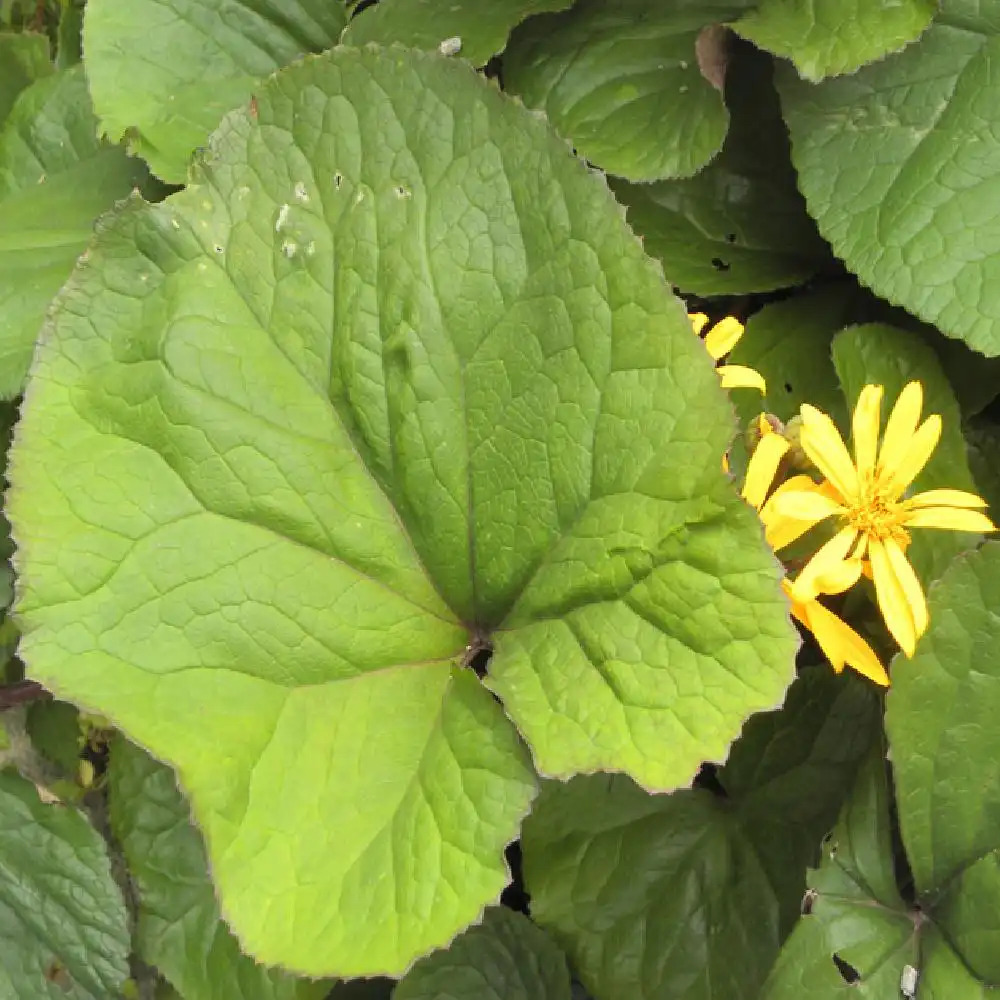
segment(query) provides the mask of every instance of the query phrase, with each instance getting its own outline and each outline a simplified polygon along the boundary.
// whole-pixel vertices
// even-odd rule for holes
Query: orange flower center
[[[887,491],[880,484],[876,476],[868,472],[864,477],[859,499],[854,505],[849,505],[845,517],[849,525],[860,533],[879,541],[893,539],[905,547],[910,537],[903,527],[903,509],[895,495],[895,491]]]

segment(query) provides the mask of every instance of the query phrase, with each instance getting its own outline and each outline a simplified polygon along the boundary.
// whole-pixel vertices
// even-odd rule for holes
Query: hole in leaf
[[[832,960],[845,982],[851,984],[860,981],[860,973],[853,966],[841,959],[839,955],[833,953]]]
[[[718,777],[718,766],[711,763],[703,763],[692,784],[696,788],[701,788],[720,798],[728,798],[727,792]]]
[[[502,892],[500,898],[500,904],[528,916],[530,905],[530,897],[523,884],[522,855],[519,841],[514,841],[506,849],[505,856],[511,875],[511,881]]]
[[[711,262],[713,268],[720,272],[726,272],[730,270],[730,264],[719,257],[712,257]]]
[[[485,678],[493,652],[493,645],[485,635],[476,634],[472,636],[466,648],[462,658],[462,665],[473,670],[480,679]]]
[[[784,384],[784,388],[786,392],[791,393],[792,391],[792,386],[790,383],[786,382]]]

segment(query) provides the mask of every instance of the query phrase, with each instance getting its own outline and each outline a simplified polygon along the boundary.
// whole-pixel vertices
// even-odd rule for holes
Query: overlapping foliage
[[[1000,144],[993,79],[1000,2],[538,0],[341,2],[212,0],[0,0],[0,390],[7,469],[0,693],[0,998],[427,998],[545,1000],[827,998],[851,985],[860,996],[983,997],[1000,983],[996,688],[1000,561],[986,502],[1000,498],[1000,313],[994,300],[1000,247]]]

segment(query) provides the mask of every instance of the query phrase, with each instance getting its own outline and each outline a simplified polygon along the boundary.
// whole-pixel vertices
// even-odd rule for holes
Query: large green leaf
[[[932,910],[971,969],[995,985],[1000,984],[1000,931],[995,918],[1000,909],[1000,887],[996,867],[1000,843],[1000,738],[995,721],[1000,705],[1000,658],[995,640],[997,612],[1000,607],[1000,544],[990,542],[979,551],[956,561],[929,594],[930,625],[911,662],[897,662],[887,709],[887,726],[893,755],[902,834],[923,904]]]
[[[805,209],[788,156],[788,141],[771,81],[771,59],[744,45],[730,64],[726,79],[726,100],[733,119],[720,154],[694,178],[639,185],[617,180],[612,185],[618,199],[627,206],[629,223],[643,238],[646,251],[662,261],[667,278],[682,291],[704,295],[730,294],[769,290],[799,283],[835,263]]]
[[[230,997],[246,1000],[309,1000],[325,996],[330,984],[291,977],[278,971],[265,969],[240,952],[238,942],[222,920],[208,873],[202,837],[191,822],[189,807],[177,786],[173,771],[119,736],[112,745],[108,779],[112,828],[136,885],[138,908],[135,947],[139,958],[155,968],[176,987],[185,1000],[218,1000]]]
[[[637,182],[691,176],[707,164],[721,148],[729,118],[721,94],[725,65],[725,36],[717,24],[736,15],[746,4],[740,0],[676,0],[668,5],[649,0],[581,0],[568,12],[532,18],[514,32],[504,58],[504,87],[521,96],[529,106],[541,108],[584,157],[605,170]]]
[[[312,974],[397,972],[476,918],[508,880],[500,849],[513,837],[535,789],[528,758],[502,709],[460,660],[494,640],[491,680],[545,772],[619,768],[654,786],[686,783],[704,758],[721,758],[748,714],[779,702],[791,674],[795,641],[759,524],[720,470],[732,416],[704,348],[602,183],[540,121],[458,61],[411,50],[343,47],[280,72],[259,91],[255,111],[230,116],[194,184],[156,207],[133,200],[106,226],[60,299],[37,357],[12,463],[9,506],[21,560],[20,622],[28,671],[62,696],[100,711],[178,772],[204,834],[225,917],[259,960]]]
[[[347,19],[343,0],[133,0],[124,4],[117,0],[91,0],[86,4],[83,37],[91,95],[104,132],[115,141],[128,138],[132,149],[147,160],[154,173],[167,182],[184,183],[193,151],[204,144],[227,110],[247,102],[258,81],[307,53],[321,51],[336,43]]]
[[[477,0],[381,0],[364,9],[351,20],[343,37],[344,43],[358,45],[368,42],[399,42],[413,47],[436,49],[445,42],[445,50],[457,47],[457,53],[479,67],[503,49],[512,28],[533,14],[565,10],[574,0],[491,0],[487,3]]]
[[[911,333],[881,324],[864,324],[846,329],[835,338],[833,346],[834,362],[851,411],[865,383],[884,385],[883,424],[903,387],[912,380],[921,381],[924,393],[924,414],[936,413],[942,416],[943,428],[939,444],[923,470],[914,480],[911,493],[943,487],[975,492],[976,487],[969,468],[958,403],[934,351]],[[981,536],[968,533],[914,528],[912,544],[906,552],[925,585],[940,576],[954,556],[976,544]]]
[[[948,0],[938,18],[917,43],[855,74],[814,85],[802,81],[790,66],[776,74],[801,189],[822,233],[855,273],[877,293],[988,355],[1000,354],[1000,100],[1000,76],[995,72],[1000,55],[1000,0],[984,0],[974,8],[964,0]]]
[[[564,955],[548,936],[523,915],[501,907],[486,910],[482,924],[469,929],[446,949],[419,961],[393,992],[393,1000],[570,1000],[570,978]]]
[[[917,38],[929,25],[937,7],[935,0],[895,0],[891,3],[874,3],[869,0],[761,0],[756,9],[732,25],[736,31],[759,46],[792,61],[802,77],[815,82],[829,76],[854,72],[864,65],[902,48]]]
[[[42,78],[22,92],[0,132],[0,397],[9,398],[20,392],[46,308],[90,238],[96,218],[147,176],[138,161],[130,161],[123,151],[98,140],[82,67]]]
[[[129,938],[124,901],[112,876],[104,842],[80,812],[68,806],[42,804],[33,785],[18,776],[0,772],[0,1000],[106,1000],[117,995],[128,975]]]
[[[49,42],[46,36],[32,33],[18,34],[0,32],[0,126],[4,122],[20,92],[37,79],[50,74],[53,70],[49,49]]]
[[[623,777],[581,776],[566,784],[547,783],[523,831],[524,870],[534,917],[560,940],[587,989],[598,999],[628,997],[637,1000],[719,1000],[755,996],[799,910],[807,866],[814,861],[820,839],[832,823],[879,723],[879,700],[869,686],[853,677],[837,677],[825,668],[810,668],[791,689],[784,710],[752,719],[719,778],[725,798],[701,789],[651,797]]]

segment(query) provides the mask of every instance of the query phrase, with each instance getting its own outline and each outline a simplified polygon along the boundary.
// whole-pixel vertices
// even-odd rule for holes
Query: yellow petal
[[[911,496],[906,502],[906,507],[919,507],[942,506],[965,508],[984,508],[988,506],[987,502],[978,496],[969,492],[951,489],[934,489]]]
[[[774,512],[779,515],[815,524],[832,515],[840,513],[845,509],[836,501],[821,493],[812,491],[787,491],[775,497]]]
[[[821,547],[808,561],[791,586],[795,599],[803,601],[815,598],[820,591],[820,579],[836,580],[841,571],[838,567],[845,559],[853,546],[857,533],[854,528],[848,527],[842,529]]]
[[[911,607],[902,584],[898,577],[884,544],[870,539],[869,548],[869,557],[878,605],[889,631],[907,656],[913,655],[917,637],[917,632]]]
[[[829,570],[822,573],[817,577],[817,587],[820,593],[830,595],[842,593],[851,588],[861,577],[863,569],[863,560],[847,558]]]
[[[843,440],[830,417],[808,404],[801,404],[802,426],[799,440],[809,458],[834,486],[845,500],[852,501],[858,497],[858,483],[856,471]]]
[[[745,482],[742,493],[745,500],[756,510],[760,510],[775,478],[780,463],[791,444],[778,433],[765,433],[754,450],[747,467]]]
[[[877,458],[883,388],[878,385],[866,385],[859,396],[853,415],[852,432],[856,465],[859,479],[874,471]]]
[[[983,533],[995,531],[995,527],[989,518],[979,511],[949,507],[925,507],[916,509],[907,515],[904,524],[908,527],[920,527]]]
[[[891,565],[905,595],[918,638],[926,631],[929,621],[929,615],[922,586],[904,552],[895,540],[889,538],[883,543]]]
[[[875,653],[862,637],[831,611],[815,600],[808,607],[808,626],[836,672],[841,672],[845,664],[880,686],[889,686],[889,678]]]
[[[691,323],[695,334],[700,335],[702,331],[708,322],[708,316],[703,313],[696,313],[687,315]]]
[[[738,388],[757,388],[761,393],[766,393],[766,383],[762,376],[753,369],[745,366],[731,365],[723,365],[716,368],[721,380],[721,384],[723,389]]]
[[[735,317],[727,316],[713,326],[705,337],[705,346],[713,359],[718,360],[728,354],[741,338],[744,332],[744,326]]]
[[[926,464],[937,445],[940,438],[942,427],[941,416],[932,413],[916,431],[907,445],[901,452],[889,453],[884,445],[882,451],[883,458],[880,476],[880,480],[886,490],[898,495],[910,485]]]
[[[789,491],[818,490],[822,488],[809,477],[803,474],[792,477],[780,485],[760,510],[760,515],[766,529],[766,541],[777,551],[792,543],[813,527],[813,523],[801,521],[776,514],[774,508],[776,498]]]
[[[923,402],[922,386],[920,382],[914,381],[907,384],[899,395],[888,418],[881,450],[882,459],[903,453],[908,446],[918,426]]]

